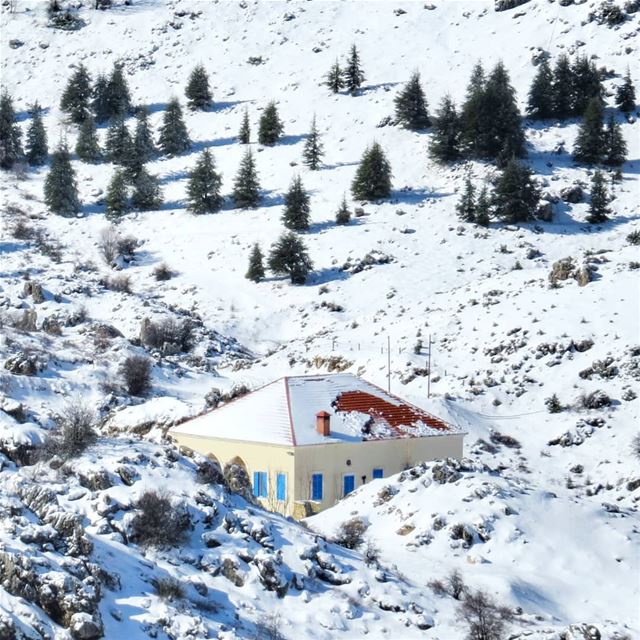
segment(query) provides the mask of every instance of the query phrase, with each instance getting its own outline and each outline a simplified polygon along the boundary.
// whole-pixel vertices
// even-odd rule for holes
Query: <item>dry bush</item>
[[[166,263],[162,262],[162,263],[156,266],[153,271],[153,275],[157,281],[165,281],[170,280],[173,276],[173,272]]]
[[[102,284],[108,289],[113,291],[125,293],[131,293],[131,279],[129,275],[122,274],[111,277],[108,277],[102,280]]]
[[[339,528],[334,539],[335,542],[348,549],[355,549],[363,543],[367,525],[362,518],[355,517],[342,523]]]
[[[184,598],[185,594],[184,589],[179,581],[171,577],[155,579],[152,582],[156,593],[160,598],[172,601],[173,600]]]
[[[98,249],[106,264],[112,267],[119,256],[128,261],[131,260],[139,243],[135,237],[131,236],[122,236],[118,230],[113,224],[101,230],[98,240]]]
[[[151,375],[151,361],[146,356],[131,355],[126,358],[121,366],[121,373],[128,393],[132,395],[139,396],[143,395],[150,389]]]
[[[468,632],[466,638],[470,640],[501,640],[505,637],[506,625],[513,617],[511,611],[497,603],[488,593],[479,590],[474,592],[467,592],[464,599],[458,607],[458,615],[468,626]]]
[[[57,426],[56,432],[47,439],[43,448],[43,457],[47,459],[57,456],[64,460],[70,459],[78,456],[89,446],[95,442],[97,436],[95,431],[96,423],[96,416],[91,406],[80,399],[75,399],[68,402],[56,420]]]
[[[142,323],[140,335],[141,342],[146,348],[153,349],[159,349],[164,347],[164,345],[173,345],[176,349],[186,352],[190,350],[193,345],[193,325],[191,321],[185,320],[178,322],[172,318],[164,318],[157,321],[153,321],[145,318]]]
[[[143,546],[154,547],[175,546],[184,540],[191,523],[189,513],[183,505],[173,505],[168,493],[161,490],[146,490],[136,502],[136,508],[138,512],[132,521],[132,539]]]

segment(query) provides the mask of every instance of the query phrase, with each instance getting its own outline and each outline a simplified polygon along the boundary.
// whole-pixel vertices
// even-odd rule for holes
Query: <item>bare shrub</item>
[[[151,362],[146,356],[132,355],[126,358],[121,366],[121,373],[127,390],[129,394],[137,396],[143,395],[150,389],[151,367]]]
[[[113,291],[125,293],[131,293],[131,280],[130,276],[123,274],[114,276],[108,277],[102,280],[102,284],[108,289]]]
[[[29,332],[36,331],[37,313],[31,309],[25,309],[22,313],[15,316],[11,319],[10,323],[12,327],[20,331]]]
[[[513,617],[511,611],[498,603],[486,592],[479,590],[477,591],[467,592],[464,599],[458,607],[458,613],[461,619],[468,624],[467,640],[502,640],[505,636],[506,625]]]
[[[452,597],[457,600],[460,600],[466,589],[465,584],[459,571],[456,569],[451,571],[446,580],[447,590],[449,594]]]
[[[495,444],[500,444],[510,448],[521,448],[521,445],[519,441],[513,437],[502,433],[497,431],[493,431],[490,435],[490,440]]]
[[[176,506],[172,504],[169,494],[161,490],[146,490],[136,502],[136,508],[138,512],[132,520],[132,539],[143,546],[150,547],[174,546],[183,541],[191,524],[189,513],[183,505]]]
[[[13,224],[11,231],[12,236],[16,239],[21,240],[28,240],[34,237],[35,232],[33,228],[27,223],[25,219],[21,217]]]
[[[626,236],[626,240],[632,245],[636,246],[640,245],[640,230],[634,230]]]
[[[256,640],[287,640],[286,636],[281,631],[282,623],[280,613],[272,613],[261,616],[256,625]]]
[[[631,445],[631,451],[633,456],[640,462],[640,432],[633,437]]]
[[[252,486],[249,476],[246,470],[242,465],[234,463],[227,463],[224,468],[223,474],[225,483],[229,491],[239,494],[249,501],[254,501]]]
[[[65,460],[78,456],[89,446],[95,442],[97,436],[95,431],[96,419],[94,411],[89,404],[77,398],[67,403],[56,420],[57,427],[56,432],[47,439],[43,449],[43,457],[49,458],[57,456]]]
[[[157,281],[165,281],[169,280],[173,277],[173,273],[167,264],[163,262],[155,267],[153,271],[153,275]]]
[[[114,263],[118,255],[118,241],[120,236],[115,226],[111,225],[101,230],[98,241],[98,249],[106,264],[110,266]]]
[[[136,250],[139,245],[138,239],[133,236],[130,235],[126,236],[119,236],[117,246],[119,255],[121,255],[125,261],[129,261],[133,259]]]
[[[342,523],[339,528],[334,539],[335,542],[348,549],[355,549],[363,543],[367,525],[362,518],[355,517]]]
[[[171,577],[155,579],[152,582],[156,593],[159,597],[170,601],[184,598],[185,594],[184,589],[179,581]]]
[[[36,246],[41,253],[53,261],[57,263],[61,262],[62,258],[62,245],[54,239],[50,238],[41,230],[34,231],[34,239]]]
[[[597,409],[610,406],[612,402],[607,393],[599,389],[587,394],[581,395],[578,399],[578,404],[580,408],[589,410],[592,409]]]
[[[443,581],[439,579],[434,579],[428,582],[429,587],[437,596],[443,596],[448,595],[447,587]]]
[[[147,318],[142,321],[140,336],[141,343],[147,348],[152,349],[159,349],[166,348],[166,345],[171,345],[180,351],[189,351],[193,345],[193,324],[188,320],[184,320],[180,322],[168,317],[157,321],[153,321]]]

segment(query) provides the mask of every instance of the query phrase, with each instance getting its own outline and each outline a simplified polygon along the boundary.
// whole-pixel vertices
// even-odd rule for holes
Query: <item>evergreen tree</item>
[[[149,119],[149,112],[146,107],[142,107],[138,112],[136,116],[137,120],[133,141],[133,145],[137,155],[143,163],[150,161],[158,152],[153,140],[153,135]]]
[[[95,122],[93,116],[88,116],[80,126],[79,133],[75,149],[76,153],[81,160],[91,163],[97,163],[102,159],[102,155],[97,134]]]
[[[558,58],[554,67],[553,75],[552,92],[553,112],[554,116],[560,119],[565,119],[570,116],[572,112],[573,96],[573,73],[569,59],[565,54],[561,54]]]
[[[182,110],[177,98],[172,98],[168,104],[163,116],[163,122],[160,128],[159,142],[159,146],[162,152],[166,155],[173,156],[178,155],[190,149],[191,143],[182,114]]]
[[[245,109],[243,115],[242,121],[238,136],[239,142],[242,144],[249,144],[251,135],[250,124],[249,118],[248,109]]]
[[[596,164],[600,162],[604,151],[603,112],[602,100],[598,97],[594,97],[589,103],[584,115],[583,121],[580,127],[573,152],[573,157],[577,162],[581,162],[589,164]]]
[[[31,118],[31,122],[27,131],[26,148],[26,158],[29,164],[33,166],[38,166],[42,165],[46,162],[48,155],[47,135],[42,118],[42,110],[37,102],[30,108]]]
[[[430,154],[436,161],[444,163],[454,161],[460,158],[461,153],[460,146],[461,127],[460,122],[455,105],[450,96],[447,95],[443,98],[437,111],[432,134],[430,148]]]
[[[493,209],[497,218],[508,224],[528,221],[532,218],[540,197],[539,189],[532,179],[532,173],[528,166],[521,163],[514,157],[506,166],[496,182],[492,200]]]
[[[491,212],[491,200],[486,185],[484,185],[479,194],[475,210],[475,222],[479,225],[486,227],[489,227]]]
[[[343,71],[343,77],[344,87],[348,90],[351,95],[356,95],[362,84],[365,78],[365,76],[360,64],[359,54],[355,44],[353,44],[350,50],[349,59],[348,57],[347,65]]]
[[[307,230],[309,228],[310,216],[310,199],[302,184],[301,178],[297,175],[293,180],[288,191],[285,196],[285,209],[282,218],[283,223],[286,228],[297,231]]]
[[[108,106],[108,118],[119,117],[123,118],[131,112],[131,100],[129,88],[121,65],[114,63],[114,65],[106,87],[107,100]]]
[[[606,129],[603,134],[604,148],[604,152],[603,163],[608,166],[613,167],[619,167],[626,161],[627,147],[620,125],[616,122],[613,113],[608,118]]]
[[[141,210],[155,210],[161,208],[163,200],[157,177],[149,173],[143,166],[138,173],[134,183],[134,188],[131,201],[134,208]]]
[[[249,259],[249,264],[247,272],[245,276],[248,279],[256,283],[261,281],[265,276],[265,270],[263,262],[263,255],[258,243],[254,243]]]
[[[391,167],[382,149],[378,143],[374,142],[364,153],[352,184],[352,193],[354,198],[365,200],[375,200],[388,198],[391,191]]]
[[[475,188],[468,173],[465,179],[464,189],[456,206],[456,211],[459,217],[462,221],[471,223],[476,221],[476,211]]]
[[[111,110],[109,96],[109,81],[107,77],[101,74],[96,79],[92,95],[92,99],[91,106],[95,115],[96,122],[101,123],[107,121],[111,116]]]
[[[259,123],[258,140],[260,144],[267,145],[274,145],[282,135],[284,127],[279,117],[275,102],[270,102],[265,108],[260,118]]]
[[[311,130],[305,144],[303,151],[303,163],[312,170],[316,170],[319,168],[322,157],[324,155],[323,146],[320,140],[320,135],[317,128],[315,114],[311,124]]]
[[[602,99],[603,89],[599,73],[593,62],[588,60],[586,56],[579,56],[574,62],[572,66],[572,111],[574,115],[580,115],[584,113],[591,100],[594,98]]]
[[[259,205],[261,198],[258,177],[252,152],[248,149],[241,162],[240,167],[235,179],[233,193],[233,198],[237,207],[244,208],[253,208]]]
[[[431,124],[428,113],[427,104],[423,90],[420,83],[420,75],[418,71],[415,71],[406,85],[395,98],[395,106],[396,120],[398,124],[407,129],[414,130],[420,130],[428,128]]]
[[[105,201],[106,205],[106,217],[110,220],[116,220],[125,214],[130,210],[128,195],[126,174],[120,169],[116,169],[113,175],[107,190]]]
[[[81,63],[71,77],[62,95],[60,106],[61,110],[67,113],[75,124],[81,124],[88,116],[90,112],[90,100],[92,96],[91,79],[86,67]]]
[[[466,93],[465,100],[462,106],[460,117],[461,142],[464,150],[464,155],[468,155],[474,157],[480,156],[480,143],[483,126],[482,119],[483,104],[485,91],[486,79],[481,62],[477,62],[473,69]]]
[[[616,93],[616,105],[621,111],[627,114],[631,113],[635,107],[636,97],[635,88],[632,82],[629,69],[627,69],[623,84],[618,87]]]
[[[207,73],[203,65],[199,64],[193,70],[190,75],[185,92],[188,102],[188,106],[192,109],[207,109],[210,105],[212,101],[212,96]]]
[[[23,154],[21,142],[21,132],[16,120],[12,99],[7,90],[4,87],[0,96],[0,168],[5,169],[11,169],[16,161],[20,159]]]
[[[547,60],[543,59],[540,64],[529,91],[528,97],[527,114],[534,119],[546,119],[550,118],[554,115],[553,92],[553,74]]]
[[[222,205],[222,198],[220,194],[222,179],[219,173],[216,172],[214,158],[209,150],[205,149],[199,157],[194,168],[190,171],[187,188],[188,202],[188,209],[192,212],[196,214],[214,213],[220,209]]]
[[[53,212],[61,215],[70,216],[80,211],[80,203],[76,184],[75,173],[71,164],[69,151],[64,143],[52,154],[50,169],[44,183],[44,200],[49,209]]]
[[[608,206],[609,202],[609,196],[605,184],[605,180],[601,171],[598,170],[593,173],[591,184],[591,200],[587,217],[588,222],[594,224],[602,223],[608,220],[608,217],[611,212]]]
[[[313,264],[308,255],[306,247],[303,241],[293,232],[284,232],[272,247],[270,251],[268,263],[271,270],[277,274],[284,274],[289,275],[292,284],[304,284],[308,274],[313,269]]]
[[[132,149],[132,140],[127,125],[123,117],[117,117],[112,122],[107,132],[105,147],[106,153],[110,161],[116,164],[125,164],[131,153]]]
[[[326,75],[325,84],[333,93],[338,93],[344,87],[343,72],[340,67],[337,60]]]
[[[336,224],[341,225],[345,225],[350,222],[351,214],[349,210],[347,205],[346,196],[343,196],[340,206],[336,214]]]

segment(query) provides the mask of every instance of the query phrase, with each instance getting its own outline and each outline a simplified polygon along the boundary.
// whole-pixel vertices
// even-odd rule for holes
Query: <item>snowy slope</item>
[[[210,112],[185,114],[194,146],[192,153],[151,163],[149,169],[160,176],[166,202],[162,210],[128,216],[118,227],[142,241],[135,260],[122,271],[131,277],[131,295],[107,290],[100,282],[114,273],[101,260],[96,243],[105,223],[101,201],[113,168],[74,163],[84,204],[82,217],[70,220],[48,214],[42,202],[43,167],[22,180],[3,174],[0,255],[0,308],[4,319],[0,347],[3,362],[18,352],[36,354],[41,371],[32,377],[0,373],[3,409],[14,413],[13,401],[23,403],[24,424],[2,417],[0,432],[9,449],[41,435],[69,396],[82,395],[99,407],[110,433],[170,425],[201,411],[210,388],[256,387],[278,377],[345,367],[386,388],[387,337],[391,344],[391,390],[468,431],[467,452],[473,467],[457,485],[429,486],[399,497],[407,513],[417,511],[416,531],[429,529],[432,513],[443,511],[448,523],[492,517],[493,508],[466,503],[467,492],[486,481],[497,484],[517,514],[496,519],[496,534],[477,551],[492,563],[466,563],[467,552],[450,546],[444,530],[413,553],[397,543],[395,515],[373,507],[377,484],[339,505],[321,525],[328,534],[354,510],[372,520],[369,533],[381,550],[383,561],[394,563],[421,586],[461,565],[470,584],[485,587],[529,616],[523,628],[559,630],[574,622],[591,622],[632,637],[638,631],[638,489],[627,489],[640,473],[629,446],[638,424],[638,402],[629,391],[638,381],[638,321],[637,250],[624,239],[638,224],[638,122],[621,122],[631,158],[615,191],[614,219],[598,228],[584,223],[588,203],[557,203],[555,222],[485,229],[459,224],[453,208],[467,169],[480,182],[494,171],[480,162],[441,168],[427,158],[428,136],[378,124],[393,112],[393,95],[415,68],[421,72],[431,110],[447,91],[460,103],[473,64],[481,57],[487,69],[503,58],[523,108],[538,52],[597,55],[597,64],[615,72],[604,84],[611,93],[628,67],[638,86],[638,12],[616,29],[587,20],[598,1],[569,6],[534,0],[512,11],[494,12],[492,2],[352,2],[142,2],[104,12],[80,10],[87,26],[75,33],[47,29],[43,3],[18,0],[16,14],[2,13],[2,83],[10,88],[24,128],[28,103],[37,98],[43,108],[50,142],[76,137],[58,109],[60,93],[75,64],[83,60],[94,76],[123,60],[135,102],[150,106],[155,127],[170,96],[182,98],[186,76],[201,61],[211,75],[215,106]],[[261,108],[274,98],[285,123],[285,140],[271,149],[253,145],[266,202],[254,211],[234,210],[229,199],[220,214],[195,217],[184,209],[186,174],[202,148],[212,148],[228,195],[244,148],[235,139],[246,106],[254,134]],[[316,268],[305,287],[270,277],[258,285],[244,279],[250,246],[258,240],[265,251],[281,231],[282,195],[298,171],[311,194],[313,227],[304,237]],[[123,397],[116,384],[118,365],[126,354],[144,352],[136,343],[142,318],[168,316],[196,320],[198,343],[191,355],[154,356],[152,397],[143,404]],[[364,203],[365,214],[343,229],[332,221],[364,148],[375,139],[387,150],[394,172],[394,198],[381,204]],[[589,185],[589,171],[552,152],[561,141],[569,152],[577,131],[577,121],[528,123],[529,160],[547,192],[556,194],[577,180]],[[359,47],[367,79],[361,96],[332,95],[319,83],[337,56],[342,59],[353,41]],[[594,262],[596,278],[582,288],[573,279],[549,288],[551,264],[567,256]],[[31,225],[61,245],[58,263],[32,242],[10,236],[17,215],[7,205],[23,208]],[[302,145],[315,111],[326,151],[324,169],[312,173],[300,164]],[[15,331],[7,319],[35,309],[38,329],[45,318],[59,317],[62,333]],[[451,602],[436,602],[434,638],[459,637]],[[473,443],[490,438],[491,429],[516,437],[522,448],[489,454]],[[578,398],[599,388],[609,394],[613,404],[602,409],[577,410]],[[376,250],[392,260],[355,273],[341,269]],[[44,288],[44,303],[24,295],[25,273]],[[432,399],[426,399],[426,343],[432,337]],[[156,282],[151,271],[164,260],[177,274],[168,282]],[[606,358],[613,358],[614,374],[580,374]],[[549,415],[543,401],[554,393],[571,409]],[[508,466],[499,475],[482,469],[481,464]],[[553,577],[545,574],[552,550],[556,558]],[[319,305],[323,300],[343,306],[341,313]],[[248,65],[249,56],[263,56],[263,65]],[[622,513],[612,513],[603,503],[618,505]]]

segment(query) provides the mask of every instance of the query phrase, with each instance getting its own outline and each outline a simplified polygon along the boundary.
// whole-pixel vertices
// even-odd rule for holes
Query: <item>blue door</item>
[[[284,473],[277,473],[277,500],[282,501],[286,501],[286,477]]]
[[[345,475],[343,483],[343,495],[346,496],[354,490],[355,486],[355,475]]]
[[[311,500],[316,501],[323,501],[323,477],[322,473],[312,474]]]

